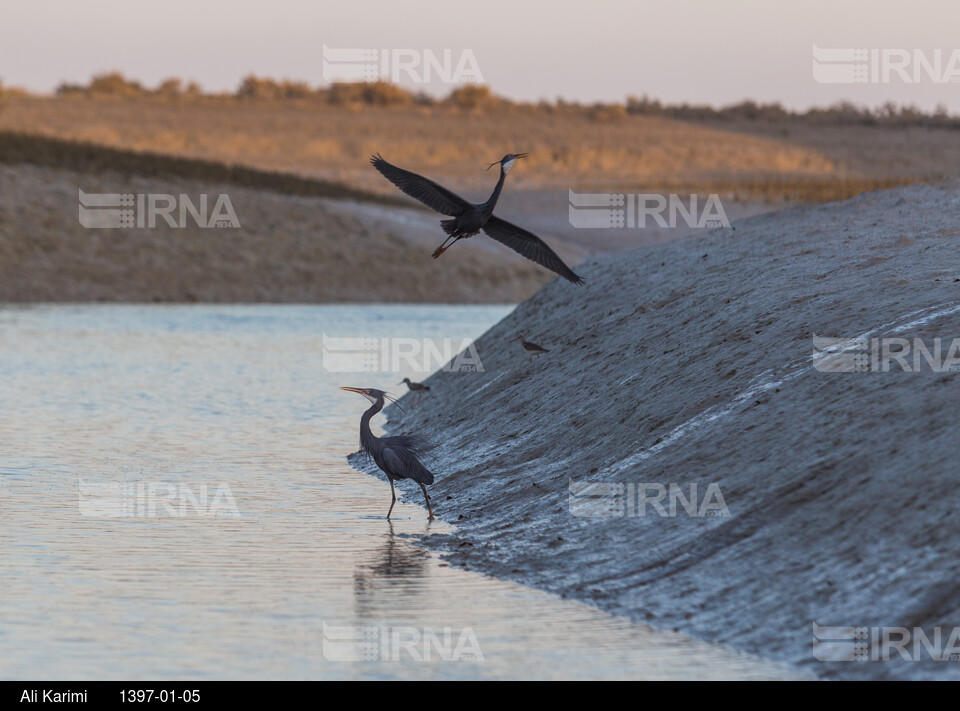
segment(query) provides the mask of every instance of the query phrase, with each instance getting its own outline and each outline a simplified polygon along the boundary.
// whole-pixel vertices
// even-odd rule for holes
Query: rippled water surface
[[[415,371],[335,374],[324,369],[323,335],[452,339],[477,336],[507,313],[506,307],[420,306],[88,306],[0,307],[0,678],[431,678],[780,677],[791,672],[753,658],[601,613],[589,606],[451,567],[412,541],[449,528],[442,520],[429,525],[416,489],[406,489],[390,524],[384,517],[390,498],[388,484],[353,470],[344,458],[356,448],[358,422],[367,401],[337,389],[341,385],[370,386],[401,392],[396,382]]]

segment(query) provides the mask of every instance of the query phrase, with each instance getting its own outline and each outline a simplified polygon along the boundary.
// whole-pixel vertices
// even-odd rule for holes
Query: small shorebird
[[[340,387],[341,390],[358,393],[367,398],[373,405],[362,414],[360,428],[360,444],[362,449],[373,458],[378,467],[386,474],[391,486],[392,500],[387,516],[388,521],[396,500],[394,480],[411,479],[419,485],[424,495],[430,521],[434,517],[425,485],[434,483],[435,477],[421,462],[417,453],[418,443],[415,437],[402,435],[379,438],[373,434],[370,427],[370,419],[384,408],[385,398],[395,403],[397,402],[382,390],[366,388]]]
[[[527,153],[509,154],[487,167],[500,166],[500,176],[494,190],[485,203],[473,204],[444,187],[425,177],[390,164],[378,154],[371,158],[371,164],[386,178],[403,192],[437,212],[452,218],[441,221],[441,226],[448,238],[432,254],[432,258],[437,258],[458,240],[471,237],[482,231],[495,240],[514,250],[522,256],[552,271],[575,284],[581,284],[584,280],[571,270],[553,250],[541,239],[527,230],[501,219],[493,214],[507,174],[516,161],[526,157]]]
[[[418,404],[422,393],[430,390],[429,386],[419,383],[412,382],[408,377],[405,377],[400,384],[406,383],[410,392],[414,393],[413,402],[412,406]]]
[[[534,354],[539,357],[541,353],[549,352],[549,350],[526,340],[523,335],[517,335],[519,336],[511,341],[511,342],[519,340],[524,348],[530,355],[529,362],[532,362]]]

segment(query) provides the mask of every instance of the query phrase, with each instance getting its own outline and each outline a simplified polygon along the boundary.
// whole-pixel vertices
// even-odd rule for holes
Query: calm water
[[[399,306],[90,306],[0,307],[0,661],[1,678],[430,678],[779,677],[785,671],[755,659],[600,613],[591,607],[449,567],[410,539],[449,529],[444,522],[429,524],[412,491],[396,507],[392,525],[384,519],[390,486],[350,468],[344,457],[356,448],[358,421],[366,401],[337,389],[341,385],[373,386],[398,392],[397,381],[415,372],[348,374],[324,371],[322,335],[435,338],[476,337],[508,312],[504,307]]]

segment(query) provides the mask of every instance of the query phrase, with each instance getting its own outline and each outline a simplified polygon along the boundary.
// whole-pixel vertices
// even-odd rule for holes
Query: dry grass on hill
[[[172,101],[154,97],[105,96],[96,98],[70,93],[54,98],[12,96],[0,114],[0,130],[26,132],[118,148],[234,164],[343,183],[356,188],[388,194],[393,190],[368,169],[366,158],[379,150],[391,161],[448,181],[465,192],[488,190],[489,176],[482,169],[508,150],[532,153],[523,170],[512,176],[514,189],[636,190],[675,189],[735,194],[743,198],[810,201],[841,199],[865,190],[956,173],[960,148],[943,139],[955,135],[946,129],[833,126],[817,128],[730,121],[695,124],[663,117],[629,114],[598,119],[596,112],[507,104],[483,108],[448,105],[328,103],[310,99],[269,100],[210,97]]]

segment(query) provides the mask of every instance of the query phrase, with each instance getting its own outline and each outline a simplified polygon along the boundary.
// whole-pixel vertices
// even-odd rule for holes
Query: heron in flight
[[[414,393],[414,405],[419,403],[420,398],[424,392],[429,391],[430,387],[420,383],[413,382],[406,376],[399,384],[406,383],[410,392]]]
[[[386,474],[391,486],[392,500],[387,516],[388,521],[396,500],[394,480],[410,479],[416,482],[423,492],[430,520],[434,517],[425,485],[434,483],[435,476],[421,462],[417,453],[417,439],[410,436],[402,435],[379,438],[373,434],[370,427],[370,419],[384,408],[385,399],[397,403],[389,394],[381,390],[370,388],[341,387],[342,390],[361,394],[371,402],[372,406],[362,414],[360,426],[360,443],[362,450],[372,457],[379,468]]]
[[[524,229],[497,217],[493,213],[508,173],[517,160],[527,157],[527,153],[509,154],[488,166],[487,170],[495,165],[500,165],[500,177],[490,197],[483,203],[473,204],[433,181],[414,173],[389,164],[379,153],[371,158],[372,165],[385,177],[403,192],[434,210],[451,218],[441,221],[441,226],[448,238],[432,254],[432,258],[437,258],[458,240],[478,234],[481,230],[494,239],[512,249],[524,257],[554,272],[575,284],[581,284],[584,280],[572,271],[550,247],[537,236]]]
[[[527,341],[522,334],[511,340],[511,342],[519,340],[522,346],[530,355],[529,362],[532,362],[534,354],[538,357],[543,353],[549,352],[550,351],[534,343]]]

